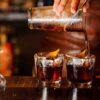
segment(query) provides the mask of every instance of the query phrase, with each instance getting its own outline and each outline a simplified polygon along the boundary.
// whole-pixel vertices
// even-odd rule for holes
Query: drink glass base
[[[76,82],[72,83],[74,82],[68,81],[68,83],[70,87],[81,88],[91,88],[92,86],[92,81],[82,83]]]
[[[56,88],[60,88],[61,84],[61,80],[53,81],[40,81],[39,79],[38,84],[39,86],[44,87],[51,87]]]

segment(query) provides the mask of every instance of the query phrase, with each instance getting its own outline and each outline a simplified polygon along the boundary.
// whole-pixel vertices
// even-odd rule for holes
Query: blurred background
[[[64,50],[72,48],[75,49],[79,49],[83,47],[84,39],[83,33],[80,33],[80,34],[77,32],[73,34],[73,33],[57,32],[52,32],[36,30],[30,30],[28,26],[28,15],[27,13],[29,8],[39,6],[48,6],[53,4],[53,0],[0,0],[0,73],[1,73],[6,76],[16,75],[19,76],[31,76],[32,74],[32,70],[34,63],[34,53],[38,52],[43,49],[46,48],[46,50],[55,50],[55,48],[61,48]],[[100,56],[100,42],[98,43],[100,40],[100,38],[95,38],[96,36],[94,35],[100,36],[100,27],[99,29],[100,23],[99,24],[100,18],[100,7],[99,0],[92,0],[91,9],[89,14],[87,14],[88,18],[88,22],[87,25],[89,29],[88,37],[90,37],[90,39],[89,41],[92,48],[91,51],[91,53],[95,54],[97,59],[96,60],[96,71],[100,72],[100,66],[99,62]]]
[[[51,5],[53,4],[53,0],[0,0],[0,73],[1,73],[6,76],[17,75],[32,75],[32,69],[34,61],[34,53],[38,51],[40,47],[42,39],[40,35],[42,31],[41,32],[37,31],[33,31],[28,28],[27,17],[27,12],[29,8],[39,6]]]

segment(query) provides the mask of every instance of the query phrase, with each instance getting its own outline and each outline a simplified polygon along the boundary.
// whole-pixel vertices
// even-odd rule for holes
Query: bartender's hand
[[[67,3],[69,3],[69,1],[71,2],[71,8],[70,8],[72,13],[75,13],[77,10],[80,2],[84,3],[86,0],[59,0],[54,0],[53,9],[57,14],[58,15],[60,15],[64,9]],[[86,12],[86,6],[84,6],[83,9],[84,12]]]

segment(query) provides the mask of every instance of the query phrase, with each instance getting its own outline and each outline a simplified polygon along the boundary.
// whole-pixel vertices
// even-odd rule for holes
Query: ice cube
[[[49,66],[53,67],[53,60],[46,60],[46,66]]]
[[[83,59],[77,58],[73,58],[72,61],[73,65],[80,66],[82,66],[84,61]]]

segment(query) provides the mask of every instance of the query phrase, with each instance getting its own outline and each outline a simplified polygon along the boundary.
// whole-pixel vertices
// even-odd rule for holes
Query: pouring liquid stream
[[[91,55],[90,54],[90,49],[88,37],[85,29],[84,31],[85,43],[85,47],[87,52],[87,56]],[[90,0],[85,0],[85,1],[81,7],[82,10],[83,8],[86,4],[89,4]],[[86,25],[86,21],[85,19],[85,23]],[[86,27],[85,28],[86,30]]]
[[[84,32],[85,40],[85,47],[87,52],[86,55],[89,56],[90,56],[90,49],[88,37],[86,33],[87,32]]]

